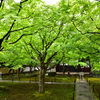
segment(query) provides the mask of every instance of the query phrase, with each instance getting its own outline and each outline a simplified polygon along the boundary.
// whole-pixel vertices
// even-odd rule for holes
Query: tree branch
[[[40,53],[37,49],[36,50],[30,42],[29,44],[34,51],[41,57],[41,51]]]
[[[2,39],[0,39],[0,49],[2,46],[1,47],[2,43],[6,37],[6,41],[9,37],[10,35],[10,33],[16,21],[16,20],[15,18],[11,26],[10,27],[9,31],[4,35]],[[29,0],[24,0],[26,1],[21,1],[20,3],[20,7],[17,13],[17,17],[18,16],[22,8],[22,3],[26,2],[27,1]],[[2,3],[3,1],[3,0],[0,2]]]
[[[82,52],[84,52],[90,54],[90,55],[93,54],[100,53],[98,52],[91,53],[85,50],[81,49],[77,46],[78,49]]]
[[[4,0],[1,0],[0,5],[0,9],[2,5]]]
[[[41,37],[42,45],[42,50],[44,50],[44,42],[45,38],[42,38],[41,34],[39,34],[40,39]],[[44,37],[44,36],[43,35],[43,37]]]
[[[87,31],[86,33],[96,34],[100,34],[100,32],[89,32]]]
[[[75,23],[73,22],[75,21],[72,21],[74,26],[78,32],[79,31],[81,34],[86,34],[84,33],[76,27]]]
[[[56,37],[50,42],[46,45],[46,49],[47,51],[50,47],[58,37],[61,31],[61,29],[63,25],[63,19],[62,19],[59,29],[59,31]]]
[[[7,34],[4,34],[6,35],[2,38],[5,38],[5,36],[7,41],[10,35],[10,33],[16,21],[16,19],[15,19],[12,24]],[[20,1],[20,6],[19,4],[20,7],[18,11],[17,16],[19,16],[19,14],[22,8],[22,4],[27,1],[29,0],[24,0],[26,1]]]
[[[33,27],[35,25],[31,25],[29,26],[28,26],[18,29],[10,31],[11,32],[19,31],[27,28]]]
[[[56,55],[57,55],[57,52],[55,52],[55,53],[50,56],[52,57],[49,57],[46,63],[44,64],[46,64],[50,63],[51,59]]]
[[[13,44],[19,41],[23,36],[32,35],[38,32],[38,31],[35,32],[30,34],[25,34],[21,35],[19,39],[18,39],[14,42],[8,44]],[[41,30],[44,28],[41,28],[37,30]],[[28,27],[28,26],[27,25],[27,27]]]
[[[18,42],[23,36],[32,35],[34,34],[24,34],[22,35],[21,35],[19,39],[18,39],[14,42],[8,44],[13,44]]]
[[[100,32],[88,32],[88,31],[84,33],[76,27],[76,26],[73,20],[72,19],[73,24],[77,31],[78,31],[82,34],[90,33],[91,34],[100,34]],[[90,16],[89,16],[92,21],[94,21],[94,19]],[[100,28],[96,26],[97,29],[100,30]],[[73,17],[74,19],[74,15],[73,13]],[[86,14],[85,13],[85,15],[86,15]],[[69,16],[69,18],[70,18],[70,17]]]
[[[100,30],[100,28],[96,26],[97,29]]]
[[[100,44],[98,42],[97,44],[95,40],[94,42],[91,38],[92,37],[88,38],[91,39],[89,40],[96,44],[100,46]]]
[[[50,70],[56,66],[59,65],[62,60],[64,56],[63,56],[59,62],[48,69],[46,70]]]
[[[25,44],[26,44],[27,50],[24,45],[24,46],[25,49],[29,54],[31,56],[31,59],[34,59],[36,62],[39,61],[33,56],[32,51],[30,52],[30,50],[29,51],[28,44],[24,41]],[[27,49],[28,49],[28,50]]]
[[[90,18],[93,22],[95,20],[90,16]],[[96,26],[97,29],[100,30],[100,28]]]
[[[100,34],[100,32],[88,32],[88,31],[84,33],[82,33],[82,31],[77,28],[74,22],[75,21],[72,21],[74,26],[76,29],[78,31],[82,34],[90,33],[93,34]]]

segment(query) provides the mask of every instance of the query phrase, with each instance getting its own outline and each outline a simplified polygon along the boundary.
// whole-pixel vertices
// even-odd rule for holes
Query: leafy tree
[[[61,1],[56,7],[42,4],[42,1],[38,0],[29,0],[21,1],[20,3],[16,3],[12,0],[8,0],[5,4],[3,0],[2,0],[0,4],[0,13],[1,11],[0,20],[0,60],[2,64],[13,67],[15,69],[21,68],[23,64],[33,66],[35,62],[35,64],[39,67],[40,71],[39,84],[39,91],[40,93],[44,93],[44,89],[45,75],[46,71],[53,67],[61,62],[63,63],[67,63],[71,65],[75,65],[80,64],[85,66],[85,64],[81,62],[78,62],[80,59],[89,57],[92,65],[97,66],[97,62],[99,66],[100,54],[99,40],[100,30],[99,25],[100,19],[98,15],[99,15],[100,11],[98,10],[100,5],[100,3],[99,2],[81,1],[73,0],[75,1],[69,1],[61,0]],[[94,67],[98,69],[100,67],[98,66],[99,67]]]
[[[11,57],[9,61],[3,60],[10,65],[10,64],[15,67],[12,68],[16,69],[20,68],[22,66],[23,62],[25,63],[23,60],[23,58],[27,59],[25,54],[22,53],[22,56],[20,52],[24,52],[20,45],[19,42],[22,38],[23,37],[24,41],[24,43],[28,46],[29,51],[31,49],[29,48],[33,49],[31,51],[31,56],[30,60],[32,63],[32,58],[40,67],[40,71],[39,92],[42,93],[44,92],[44,78],[46,70],[53,57],[57,54],[58,50],[52,51],[53,47],[57,47],[58,44],[54,43],[59,37],[59,34],[60,36],[63,25],[63,18],[59,18],[59,14],[57,11],[57,10],[52,12],[55,8],[53,7],[45,6],[41,8],[41,6],[36,7],[36,5],[34,5],[36,2],[32,2],[31,0],[26,3],[25,2],[27,1],[20,2],[20,4],[18,11],[17,10],[17,8],[14,14],[13,13],[13,12],[12,9],[7,9],[5,5],[5,11],[8,10],[9,10],[8,17],[10,22],[7,23],[9,27],[11,24],[10,31],[8,28],[5,30],[4,30],[5,24],[4,26],[2,21],[1,20],[3,26],[2,26],[1,30],[2,34],[1,33],[2,38],[0,40],[2,41],[0,42],[5,48],[5,50],[7,50],[11,49],[15,56],[11,59]],[[15,50],[9,47],[8,43],[13,44],[15,44]],[[13,1],[7,3],[12,6],[19,5],[19,4],[15,3],[15,5],[13,5]],[[35,10],[38,12],[36,12],[33,10],[28,10],[35,6]],[[33,36],[24,37],[23,36],[27,36],[25,35],[31,35]],[[4,47],[0,46],[1,50],[3,50],[3,48]],[[10,15],[14,15],[12,19],[12,17]],[[6,35],[5,32],[2,31],[7,31]],[[25,7],[26,9],[21,9]],[[10,56],[13,55],[13,54],[10,54]],[[24,6],[28,5],[27,6],[27,7]],[[16,12],[17,13],[17,17],[16,14]],[[14,32],[13,33],[13,34],[10,33]],[[8,56],[7,56],[8,58],[10,57]],[[26,12],[29,11],[31,12]],[[24,11],[24,16],[23,14]],[[16,17],[17,19],[14,18]],[[34,42],[34,47],[33,45]],[[12,13],[10,13],[11,11]],[[44,18],[43,16],[44,14]],[[21,48],[22,50],[20,50]],[[8,53],[7,51],[6,53]],[[21,27],[23,28],[20,28]],[[13,38],[14,37],[16,38]],[[11,41],[13,42],[10,42]],[[22,42],[21,43],[22,45]],[[52,53],[49,53],[50,52]]]
[[[35,10],[39,9],[39,6],[36,5],[40,3],[40,1],[38,0],[39,1],[25,0],[19,2],[21,3],[17,3],[13,0],[7,0],[5,3],[4,0],[1,0],[0,7],[0,13],[1,11],[0,18],[0,51],[2,51],[8,42],[16,40],[15,43],[20,40],[23,36],[32,35],[36,32],[35,25],[36,25],[36,21],[34,24],[30,21],[32,21],[34,16],[37,16],[38,12],[35,12]],[[26,29],[29,30],[27,29],[31,30],[33,29],[34,31],[33,32],[29,31],[27,32],[30,34],[25,34],[27,33]],[[39,18],[39,15],[38,16]]]
[[[91,64],[97,62],[98,64],[96,65],[99,65],[100,53],[100,47],[99,49],[100,43],[99,45],[100,37],[100,27],[99,29],[100,24],[99,26],[100,20],[100,15],[99,17],[100,11],[97,9],[99,9],[100,3],[95,1],[95,0],[91,2],[90,0],[84,1],[78,1],[74,0],[74,2],[73,3],[69,3],[73,5],[71,9],[72,15],[73,16],[69,16],[73,24],[76,29],[76,33],[77,32],[81,33],[81,38],[77,41],[76,45],[77,43],[77,47],[81,52],[81,53],[90,57],[90,60]]]

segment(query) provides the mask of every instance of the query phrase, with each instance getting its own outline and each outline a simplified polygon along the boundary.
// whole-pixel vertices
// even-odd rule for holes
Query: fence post
[[[89,81],[89,86],[90,84],[90,79]]]
[[[88,79],[87,77],[87,81],[88,83]]]
[[[13,83],[13,79],[12,77],[12,81]]]
[[[56,83],[56,79],[55,77],[55,81]]]
[[[75,83],[74,85],[74,92],[75,90]]]
[[[25,77],[25,72],[24,75]]]
[[[3,74],[1,76],[3,81]]]
[[[20,82],[20,77],[18,78],[19,80]]]
[[[76,79],[75,77],[74,84],[76,83]]]
[[[35,83],[36,81],[36,76],[35,78]]]
[[[74,91],[73,93],[73,100],[74,100]]]
[[[92,87],[94,93],[94,84]]]
[[[31,78],[29,82],[30,84],[31,82]]]

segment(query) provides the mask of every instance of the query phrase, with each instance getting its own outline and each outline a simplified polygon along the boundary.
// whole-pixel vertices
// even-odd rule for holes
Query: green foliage
[[[3,5],[5,6],[1,9],[0,7],[0,39],[8,32],[11,27],[11,26],[14,21],[14,25],[11,30],[9,39],[7,41],[5,37],[1,47],[4,47],[4,51],[0,51],[0,62],[5,62],[5,66],[10,66],[14,68],[12,69],[17,69],[25,65],[40,66],[42,61],[46,65],[43,65],[47,68],[48,66],[51,67],[56,64],[61,60],[61,63],[66,63],[75,66],[79,64],[82,66],[86,66],[86,62],[77,62],[82,58],[86,59],[88,56],[90,59],[90,64],[93,65],[93,69],[98,70],[99,70],[100,66],[100,43],[99,45],[100,37],[99,35],[100,31],[99,27],[100,25],[100,15],[99,17],[100,12],[99,7],[100,7],[100,3],[98,2],[91,2],[90,0],[80,1],[75,0],[71,1],[61,0],[59,4],[55,7],[50,5],[46,5],[40,0],[27,0],[29,1],[23,3],[19,14],[18,12],[20,8],[20,3],[13,2],[15,1],[13,0],[9,0]],[[8,44],[14,42],[20,38],[23,34],[27,36],[24,36],[18,41],[14,44]],[[31,44],[34,48],[33,48],[29,45]],[[51,55],[56,54],[53,56]],[[30,34],[32,35],[27,35]]]
[[[59,75],[56,75],[54,76],[59,77]]]
[[[9,89],[5,86],[0,86],[0,94],[3,93],[9,92]]]
[[[82,66],[87,66],[87,64],[83,62],[78,62],[78,64],[80,64]]]
[[[70,77],[67,77],[65,78],[70,79]]]
[[[79,64],[82,66],[87,66],[86,61],[80,61],[83,59],[87,60],[88,57],[90,62],[90,65],[92,65],[93,70],[99,70],[100,68],[100,35],[100,9],[99,11],[100,3],[98,2],[92,2],[89,0],[61,0],[56,6],[48,5],[44,4],[42,0],[30,0],[22,1],[21,3],[17,3],[12,0],[6,0],[8,1],[4,2],[4,6],[0,8],[0,61],[1,67],[4,66],[9,66],[10,68],[15,69],[22,68],[23,65],[27,65],[29,66],[36,67],[36,66],[45,70],[49,69],[56,66],[57,64],[62,63],[67,63],[67,64],[75,66]],[[43,75],[45,74],[44,72]]]
[[[67,78],[61,78],[65,81],[70,79],[70,77],[69,77],[65,77]]]
[[[40,92],[36,92],[33,94],[36,98],[37,97],[49,96],[51,93],[49,91],[45,91],[45,93],[43,94],[38,93]]]

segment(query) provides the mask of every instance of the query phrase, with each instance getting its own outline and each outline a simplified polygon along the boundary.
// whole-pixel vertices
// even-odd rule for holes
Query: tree
[[[28,42],[27,43],[26,45],[29,45],[31,47],[33,54],[32,58],[36,61],[40,69],[39,78],[39,91],[40,93],[44,93],[44,82],[45,82],[44,80],[46,71],[53,58],[55,57],[56,54],[57,56],[58,51],[57,47],[55,51],[54,48],[59,46],[56,45],[59,45],[55,42],[59,37],[59,36],[61,33],[63,25],[63,21],[61,21],[60,25],[57,24],[57,20],[53,21],[53,17],[54,19],[57,15],[55,17],[53,13],[53,16],[49,16],[51,17],[48,21],[44,22],[43,20],[43,25],[46,25],[43,30],[42,30],[35,35],[30,38],[32,39]],[[47,9],[50,10],[50,9],[51,8]],[[52,13],[51,11],[50,13]]]
[[[70,1],[62,0],[61,1],[56,7],[42,4],[42,1],[33,0],[29,0],[21,1],[20,3],[16,3],[12,0],[8,0],[3,7],[3,1],[1,2],[0,7],[1,7],[0,12],[1,12],[0,19],[1,26],[0,27],[0,33],[1,31],[0,38],[1,36],[0,43],[0,48],[1,52],[0,53],[1,57],[0,59],[1,63],[4,63],[10,65],[14,68],[16,69],[22,67],[23,64],[33,65],[34,63],[39,66],[40,77],[39,78],[39,91],[40,93],[44,93],[44,89],[45,75],[46,71],[51,68],[60,63],[60,62],[67,63],[74,66],[78,64],[84,65],[84,63],[77,62],[80,60],[80,59],[90,57],[90,61],[95,65],[97,60],[98,64],[99,64],[100,53],[99,55],[100,50],[99,45],[99,33],[100,35],[99,29],[100,31],[99,24],[99,12],[98,10],[99,4],[98,2],[94,3],[89,1],[80,1],[74,0],[74,2]],[[10,57],[14,55],[13,59]],[[8,57],[8,59],[7,60],[4,58]],[[52,62],[52,66],[50,66],[51,64]]]
[[[5,45],[6,44],[10,42],[11,41],[17,40],[15,42],[15,43],[20,40],[23,36],[32,35],[37,31],[33,31],[32,34],[30,30],[30,32],[27,32],[30,34],[26,34],[26,29],[30,29],[31,31],[32,27],[34,27],[33,29],[35,28],[35,24],[31,23],[31,20],[33,20],[32,18],[33,16],[37,16],[38,11],[36,14],[35,11],[35,10],[39,8],[38,6],[37,8],[37,4],[41,1],[37,0],[39,1],[25,0],[19,2],[21,3],[17,3],[13,0],[7,0],[5,3],[4,0],[1,0],[0,6],[0,10],[1,14],[0,15],[0,38],[1,36],[0,41],[0,51],[2,51],[4,49]]]
[[[79,2],[81,9],[77,12],[81,14],[75,18],[76,20],[77,21],[73,21],[73,23],[77,31],[79,31],[82,35],[83,33],[82,40],[83,38],[85,42],[83,46],[85,47],[83,48],[84,47],[79,47],[78,45],[78,47],[81,51],[87,53],[85,54],[90,54],[90,61],[92,66],[92,63],[96,63],[94,62],[99,63],[93,68],[96,68],[96,66],[99,66],[100,60],[99,61],[100,57],[100,47],[99,49],[100,43],[99,45],[100,37],[100,27],[99,29],[100,17],[99,15],[100,11],[97,9],[99,9],[100,3],[95,1],[94,2],[86,1],[88,2],[83,3],[85,2]],[[79,20],[80,26],[77,24],[76,24]],[[84,3],[84,4],[82,7],[81,4]],[[81,20],[80,18],[81,16]],[[82,44],[81,42],[80,44]]]
[[[24,52],[20,45],[19,42],[19,40],[23,40],[21,41],[21,45],[23,41],[25,45],[28,46],[29,51],[31,49],[31,55],[30,60],[34,59],[33,60],[39,65],[40,69],[40,73],[39,88],[39,92],[42,93],[44,92],[44,77],[49,64],[51,63],[52,58],[56,55],[57,55],[58,50],[52,51],[54,50],[52,50],[54,46],[57,47],[58,43],[54,43],[59,37],[59,35],[61,35],[62,28],[64,23],[63,22],[63,18],[59,18],[58,8],[56,11],[53,11],[54,7],[44,6],[45,7],[44,9],[42,5],[42,7],[38,8],[38,12],[37,12],[30,17],[28,18],[34,17],[31,19],[31,23],[34,23],[34,25],[32,25],[25,27],[25,24],[28,23],[30,24],[29,20],[27,20],[26,15],[28,15],[27,12],[24,19],[22,15],[21,14],[24,13],[22,12],[26,10],[22,10],[22,11],[19,18],[18,18],[19,20],[14,20],[13,24],[16,22],[16,25],[14,25],[13,29],[11,32],[17,32],[12,34],[8,33],[7,32],[7,36],[11,38],[9,40],[7,37],[7,41],[14,45],[16,49],[14,51],[14,47],[12,50],[12,52],[15,51],[15,58],[9,60],[11,61],[9,61],[14,67],[12,68],[16,68],[16,69],[21,67],[23,62],[22,58],[26,57],[25,56],[25,54],[20,55],[21,52]],[[11,47],[5,42],[4,42],[5,50],[7,50]],[[18,28],[16,31],[16,27],[19,27],[21,25],[24,27],[22,28]],[[26,20],[25,21],[22,25],[21,23],[22,21],[20,19]],[[12,38],[16,35],[19,37],[17,39],[15,38],[16,39]],[[33,36],[24,37],[22,37],[27,35],[31,35]],[[3,37],[1,40],[4,41],[4,36]],[[31,26],[35,26],[33,27],[31,29]],[[33,33],[30,32],[33,31]],[[12,60],[14,61],[12,62],[11,60]],[[43,9],[42,11],[40,10]],[[19,31],[22,30],[21,32]],[[25,32],[27,31],[28,33]],[[35,33],[34,35],[32,34]],[[14,42],[9,42],[12,41]],[[34,42],[34,47],[33,45]],[[38,17],[37,15],[38,13]],[[44,18],[43,16],[44,14]],[[37,40],[38,38],[38,42]],[[20,50],[21,48],[22,50]],[[23,6],[24,8],[24,5]],[[49,15],[51,16],[48,16]],[[29,29],[26,29],[27,28]],[[2,45],[2,42],[1,43]],[[50,52],[52,53],[49,53]]]

